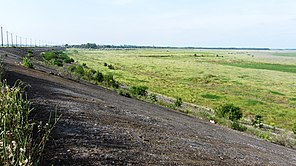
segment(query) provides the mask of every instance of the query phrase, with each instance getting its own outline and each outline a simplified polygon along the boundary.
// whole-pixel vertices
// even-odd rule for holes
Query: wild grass
[[[5,82],[0,82],[0,89],[1,90],[0,97],[0,115],[1,119],[0,124],[1,131],[0,136],[0,165],[37,165],[41,159],[45,144],[53,127],[56,124],[57,120],[55,117],[54,119],[50,118],[48,122],[44,125],[41,124],[30,119],[30,114],[32,110],[30,102],[26,98],[23,94],[24,90],[25,84],[21,82],[17,82],[13,87],[8,86]]]
[[[233,62],[227,63],[229,62],[225,62],[221,64],[232,66],[244,68],[257,69],[271,70],[285,72],[296,73],[296,65],[289,65],[277,64],[259,63],[240,62]]]
[[[174,98],[181,97],[183,101],[212,108],[215,108],[224,103],[230,102],[240,107],[246,117],[261,114],[264,118],[264,122],[268,124],[274,124],[278,127],[289,129],[296,121],[295,105],[295,94],[296,88],[295,84],[296,76],[294,71],[294,67],[296,63],[296,58],[286,57],[279,57],[273,56],[271,51],[252,51],[198,50],[143,49],[127,50],[100,50],[78,49],[71,49],[66,52],[80,64],[84,63],[88,66],[105,74],[112,72],[114,78],[121,83],[130,87],[135,86],[145,86],[149,87],[149,91],[168,96]],[[243,64],[251,64],[250,66],[242,67],[228,64],[234,62]],[[103,64],[112,64],[117,70],[111,70]]]

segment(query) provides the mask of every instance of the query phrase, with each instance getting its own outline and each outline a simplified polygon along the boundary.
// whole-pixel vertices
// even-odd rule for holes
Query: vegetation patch
[[[221,98],[220,96],[212,94],[203,94],[205,95],[200,95],[204,98],[213,100],[217,100]]]
[[[33,69],[34,67],[33,68],[33,63],[31,62],[29,58],[25,57],[23,59],[23,66],[26,66],[24,67]]]
[[[135,96],[147,96],[148,92],[147,93],[148,87],[146,86],[133,86],[130,88],[130,92]]]
[[[220,64],[231,66],[239,67],[243,68],[260,69],[268,70],[279,71],[283,72],[296,73],[296,65],[289,65],[279,64],[261,63],[257,63],[239,62],[235,62],[227,63],[229,62],[224,62]]]
[[[253,106],[257,105],[264,104],[262,101],[254,100],[255,99],[251,99],[247,101],[247,104]]]
[[[272,94],[284,96],[284,94],[276,91],[270,91]]]
[[[74,61],[74,59],[69,57],[67,54],[61,51],[57,51],[59,52],[47,52],[42,55],[42,56],[45,60],[49,62],[53,65],[59,66],[63,66],[65,62],[66,63],[73,63]]]
[[[294,52],[292,53],[273,53],[274,56],[278,56],[291,57],[296,57],[296,53]]]
[[[0,97],[0,115],[1,119],[0,124],[1,131],[0,136],[0,165],[38,165],[41,158],[44,147],[50,133],[54,126],[57,122],[58,118],[50,118],[48,122],[44,125],[41,123],[35,122],[29,118],[32,110],[30,103],[23,94],[24,90],[24,83],[18,82],[14,87],[10,87],[5,83],[0,83],[1,90]]]

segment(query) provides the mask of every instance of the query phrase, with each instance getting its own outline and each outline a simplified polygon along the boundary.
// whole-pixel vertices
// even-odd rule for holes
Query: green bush
[[[125,90],[120,89],[118,92],[119,95],[124,96],[130,98],[131,98],[131,96],[129,92]]]
[[[158,100],[156,94],[152,93],[150,95],[149,93],[148,99],[153,102],[157,102]]]
[[[147,86],[132,86],[130,89],[131,93],[136,96],[147,96],[147,92],[148,88]]]
[[[295,122],[292,128],[293,133],[296,134],[296,124]]]
[[[24,58],[23,59],[23,66],[24,66],[28,68],[33,68],[33,63],[26,57]]]
[[[174,104],[176,107],[181,107],[183,103],[182,98],[181,97],[177,97],[177,98]]]
[[[221,118],[225,118],[230,120],[233,121],[241,119],[243,115],[241,110],[240,107],[238,107],[232,104],[225,104],[221,106],[215,111],[216,116],[220,117]]]
[[[103,82],[104,81],[104,77],[102,73],[99,71],[97,71],[95,75],[94,79],[99,82]]]
[[[84,68],[80,65],[72,65],[70,66],[69,66],[68,70],[69,70],[74,73],[79,74],[81,76],[83,76],[85,73]]]
[[[47,61],[49,61],[56,58],[56,54],[53,52],[47,52],[43,54],[42,57]]]
[[[235,130],[242,131],[242,132],[247,130],[247,127],[243,125],[239,124],[239,122],[237,121],[233,121],[231,125],[231,128]]]
[[[262,128],[263,126],[263,118],[262,120],[263,116],[259,115],[256,115],[254,120],[253,118],[252,121],[252,126],[254,126],[256,128]]]
[[[114,88],[118,88],[119,86],[119,85],[114,79],[113,74],[109,73],[108,74],[104,76],[104,82],[109,86],[113,87]]]
[[[114,70],[115,68],[113,65],[109,64],[108,67],[109,69]]]

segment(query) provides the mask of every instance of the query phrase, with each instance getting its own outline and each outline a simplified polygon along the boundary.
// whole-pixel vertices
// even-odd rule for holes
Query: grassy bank
[[[70,56],[81,64],[84,63],[88,66],[103,73],[113,73],[116,80],[129,86],[136,86],[141,85],[149,87],[150,91],[166,95],[174,98],[181,97],[184,101],[196,104],[215,108],[223,103],[231,102],[241,107],[244,113],[248,118],[258,114],[262,115],[265,123],[288,129],[296,122],[296,112],[294,111],[296,107],[295,96],[296,89],[295,84],[296,77],[294,72],[295,68],[296,58],[287,57],[289,60],[282,56],[274,56],[272,52],[256,51],[234,51],[192,50],[176,50],[154,49],[122,50],[89,50],[83,49],[79,50],[71,49],[67,51]],[[103,64],[113,65],[112,70]],[[240,65],[231,64],[233,62],[240,62]],[[260,64],[259,68],[257,64]]]

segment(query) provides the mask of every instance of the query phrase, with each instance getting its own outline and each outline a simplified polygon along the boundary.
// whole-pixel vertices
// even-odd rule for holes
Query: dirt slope
[[[34,103],[38,118],[46,117],[49,111],[53,111],[57,108],[62,117],[53,133],[51,138],[46,147],[44,160],[42,165],[153,165],[296,165],[296,151],[291,149],[266,142],[252,137],[243,133],[238,132],[204,121],[155,105],[117,95],[117,93],[85,82],[76,82],[47,73],[53,71],[43,66],[35,64],[35,69],[26,69],[18,64],[20,60],[17,54],[10,54],[5,58],[8,80],[11,85],[18,78],[32,85],[28,90],[29,99]]]

